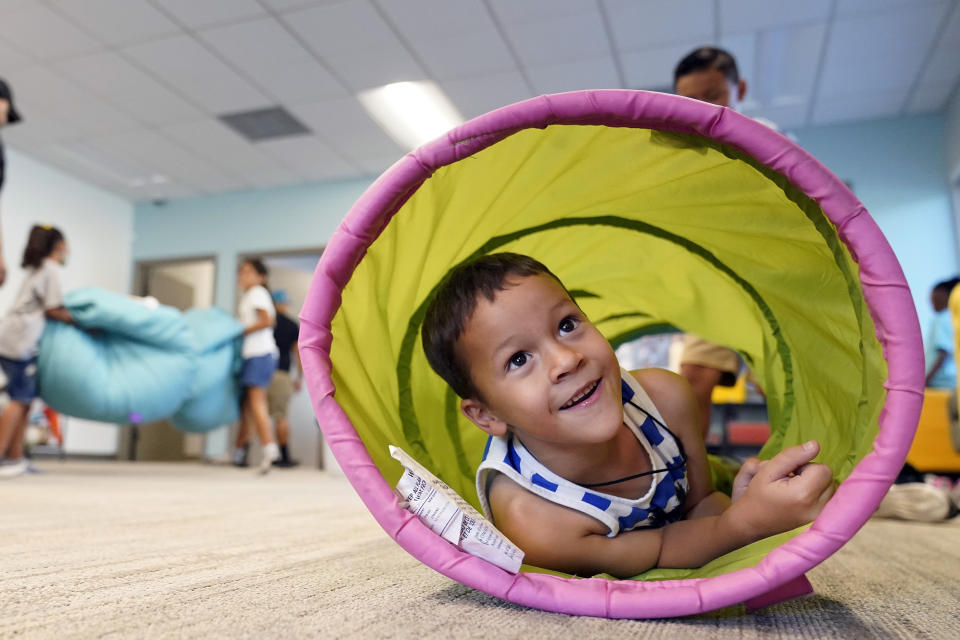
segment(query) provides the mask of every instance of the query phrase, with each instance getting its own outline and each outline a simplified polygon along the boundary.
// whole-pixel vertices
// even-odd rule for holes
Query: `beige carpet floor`
[[[343,478],[308,470],[278,471],[262,478],[247,470],[190,464],[68,462],[42,462],[43,473],[0,482],[0,638],[578,638],[763,638],[960,638],[960,519],[937,525],[872,520],[852,542],[809,575],[818,595],[749,614],[739,607],[685,619],[640,621],[581,618],[533,610],[507,603],[455,583],[412,559],[383,533]]]

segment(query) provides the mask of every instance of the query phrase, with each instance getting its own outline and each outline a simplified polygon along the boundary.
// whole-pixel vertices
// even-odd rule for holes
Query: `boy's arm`
[[[819,450],[815,445],[810,448],[797,446],[786,449],[760,468],[741,499],[721,514],[676,522],[659,529],[637,529],[608,538],[603,524],[587,515],[547,501],[523,489],[502,475],[496,475],[490,487],[490,498],[496,527],[525,552],[527,564],[583,576],[606,573],[619,577],[633,576],[655,567],[680,568],[698,567],[728,552],[757,540],[808,523],[817,515],[832,493],[831,474],[826,467],[809,463]]]

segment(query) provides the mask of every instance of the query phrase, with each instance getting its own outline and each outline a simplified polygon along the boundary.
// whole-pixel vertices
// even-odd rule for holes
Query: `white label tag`
[[[397,485],[397,490],[409,504],[407,509],[419,517],[434,532],[466,552],[481,558],[511,573],[518,573],[524,554],[488,521],[451,488],[436,477],[400,448],[389,446],[391,456],[396,459],[405,467],[405,471]]]

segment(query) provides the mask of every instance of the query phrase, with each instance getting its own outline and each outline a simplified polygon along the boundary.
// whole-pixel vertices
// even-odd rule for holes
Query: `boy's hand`
[[[745,464],[746,470],[742,470],[735,482],[734,492],[738,499],[725,514],[733,519],[734,524],[759,537],[765,537],[789,530],[812,521],[820,512],[833,493],[832,473],[826,465],[809,463],[819,453],[819,445],[814,440],[801,445],[793,446],[782,451],[769,461]],[[738,495],[737,480],[741,483]]]
[[[731,502],[737,501],[744,493],[757,472],[766,461],[751,457],[744,461],[733,482],[731,496]]]

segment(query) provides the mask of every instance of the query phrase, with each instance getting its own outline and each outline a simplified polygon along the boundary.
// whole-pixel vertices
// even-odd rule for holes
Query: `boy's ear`
[[[505,434],[507,430],[507,424],[492,414],[485,404],[475,399],[470,398],[461,400],[461,411],[467,418],[482,430],[492,436],[501,436]]]

